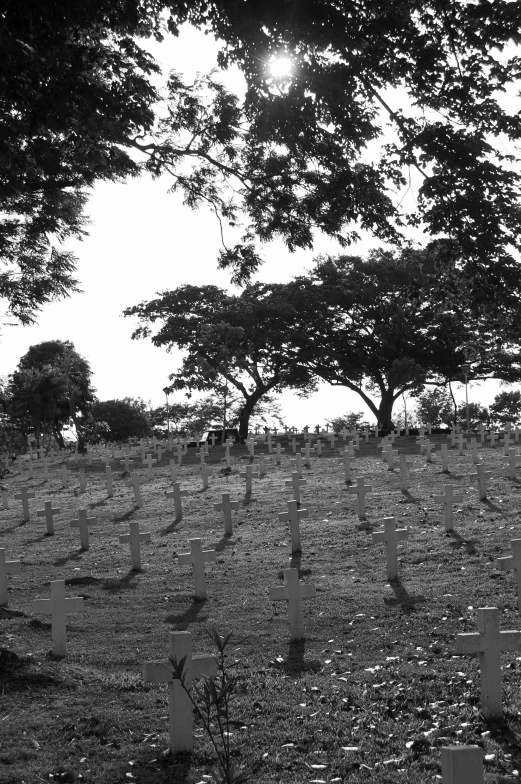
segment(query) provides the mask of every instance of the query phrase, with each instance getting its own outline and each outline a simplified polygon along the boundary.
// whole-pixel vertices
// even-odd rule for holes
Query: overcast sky
[[[121,184],[97,183],[86,210],[90,218],[89,235],[81,242],[67,243],[78,257],[77,276],[83,293],[45,306],[34,327],[4,326],[0,349],[1,356],[0,375],[14,371],[20,357],[34,344],[52,339],[71,340],[79,353],[90,362],[98,397],[102,400],[130,396],[141,397],[157,406],[164,402],[163,388],[168,384],[168,377],[179,365],[179,354],[156,348],[147,340],[132,341],[131,334],[138,322],[121,316],[124,308],[153,298],[158,292],[185,284],[199,285],[212,284],[230,289],[228,273],[217,270],[216,261],[221,246],[218,222],[209,210],[201,209],[195,212],[182,205],[182,195],[167,193],[172,181],[164,178],[154,181],[145,176]],[[153,42],[147,44],[166,73],[173,68],[191,78],[216,66],[217,45],[214,40],[191,28],[185,28],[179,39],[170,39],[160,44]],[[324,385],[310,400],[299,401],[290,391],[281,395],[282,409],[288,425],[322,424],[327,419],[351,411],[363,411],[373,420],[361,398],[348,390]],[[311,265],[314,256],[323,253],[339,254],[341,247],[326,238],[318,236],[315,250],[290,253],[279,241],[264,247],[265,264],[256,279],[268,282],[285,282]],[[498,383],[488,382],[469,396],[489,404],[498,390]],[[240,92],[244,81],[236,69],[220,77],[229,89]],[[378,244],[368,237],[348,252],[363,254]],[[179,392],[175,398],[184,399]]]

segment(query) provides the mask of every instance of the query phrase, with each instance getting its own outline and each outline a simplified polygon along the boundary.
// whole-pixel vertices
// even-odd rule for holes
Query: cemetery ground
[[[136,508],[132,491],[114,462],[114,497],[107,498],[104,467],[86,468],[87,488],[82,494],[72,462],[69,486],[63,490],[58,472],[50,472],[46,483],[39,468],[32,479],[14,469],[6,480],[12,491],[27,483],[37,498],[29,501],[31,519],[24,524],[21,503],[10,498],[10,508],[0,512],[0,544],[8,560],[21,560],[20,572],[8,576],[8,605],[0,610],[0,782],[14,784],[56,781],[107,784],[136,781],[148,784],[208,782],[216,754],[197,716],[194,720],[194,752],[173,757],[169,754],[167,685],[143,682],[143,662],[167,658],[169,631],[190,630],[195,653],[216,653],[205,631],[233,632],[227,660],[230,673],[240,676],[238,693],[231,705],[233,759],[257,782],[427,782],[441,780],[441,746],[476,743],[485,749],[485,782],[516,782],[521,777],[521,651],[501,654],[504,718],[487,722],[480,713],[478,656],[458,655],[457,633],[477,631],[476,608],[499,607],[501,629],[521,629],[514,572],[498,571],[494,559],[511,554],[510,540],[520,536],[521,483],[508,478],[501,448],[484,448],[479,454],[493,474],[487,484],[487,500],[479,501],[471,456],[449,449],[449,474],[442,473],[439,450],[428,465],[413,437],[397,439],[395,447],[412,461],[409,493],[400,492],[399,470],[388,471],[374,438],[360,446],[352,463],[352,482],[362,475],[374,490],[366,496],[367,521],[358,520],[355,495],[348,493],[337,452],[328,448],[304,470],[301,506],[309,515],[300,521],[302,553],[292,555],[288,524],[278,520],[293,495],[284,483],[290,476],[291,444],[279,437],[286,450],[279,467],[269,462],[267,476],[255,479],[249,498],[239,473],[250,460],[245,446],[233,446],[231,472],[223,468],[223,447],[210,447],[207,462],[213,472],[204,491],[198,457],[192,448],[178,473],[182,488],[187,490],[180,522],[174,520],[168,452],[141,487],[144,508]],[[83,596],[84,611],[67,615],[67,657],[52,657],[50,618],[33,612],[33,599],[49,597],[51,580],[65,580],[66,596]],[[301,581],[316,584],[316,597],[303,600],[305,640],[290,642],[286,602],[270,601],[269,589],[282,584],[282,569],[297,567]],[[197,537],[218,556],[206,566],[207,600],[195,602],[191,567],[178,565],[176,556],[189,550],[188,540]],[[385,548],[371,539],[389,515],[410,534],[399,546],[399,579],[387,582]],[[141,546],[142,572],[131,571],[130,546],[118,542],[134,520],[152,539]],[[454,507],[454,531],[445,533],[443,508],[433,500],[450,483],[464,500]],[[80,549],[79,531],[68,524],[84,506],[96,520],[89,528],[89,550]],[[233,534],[225,537],[222,513],[213,509],[224,491],[241,504],[232,514]],[[54,536],[46,535],[45,519],[35,514],[49,497],[62,513],[54,519]],[[447,437],[433,436],[437,451]],[[141,462],[133,449],[134,466]]]

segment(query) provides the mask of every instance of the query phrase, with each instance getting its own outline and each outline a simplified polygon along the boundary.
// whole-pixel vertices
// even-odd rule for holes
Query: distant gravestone
[[[233,531],[231,511],[239,508],[240,504],[239,501],[230,501],[230,493],[223,493],[221,503],[214,503],[214,509],[222,511],[223,515],[225,531],[225,536],[232,536]]]
[[[208,488],[209,482],[209,478],[212,474],[213,472],[212,471],[206,463],[205,462],[202,466],[201,470],[201,474],[203,482],[203,490],[209,489]]]
[[[459,745],[461,746],[442,747],[441,753],[442,769],[442,784],[483,784],[484,776],[483,755],[484,753],[482,747],[471,745]]]
[[[84,609],[84,601],[82,597],[77,597],[65,598],[65,582],[61,580],[50,582],[51,595],[50,599],[37,599],[33,600],[33,613],[51,614],[52,654],[57,657],[64,657],[66,654],[66,612],[82,612]]]
[[[481,695],[481,711],[486,719],[501,718],[503,714],[502,699],[502,683],[500,657],[502,651],[518,651],[521,647],[521,631],[500,631],[499,609],[489,607],[477,609],[478,633],[461,633],[457,635],[458,651],[463,654],[479,653],[480,663]]]
[[[5,561],[5,548],[0,548],[0,606],[7,606],[8,600],[7,575],[19,573],[21,570],[21,561]]]
[[[301,603],[303,598],[314,598],[316,595],[316,588],[314,584],[305,584],[298,580],[298,569],[283,569],[284,581],[284,587],[275,587],[270,589],[270,599],[273,601],[286,601],[288,608],[288,616],[291,640],[294,641],[304,638],[304,628]]]
[[[398,561],[397,546],[398,542],[407,538],[409,534],[408,529],[396,529],[396,522],[394,517],[384,518],[384,531],[373,532],[372,537],[374,543],[385,543],[386,547],[386,574],[388,580],[395,580],[398,576]]]
[[[480,460],[478,452],[478,445],[475,437],[470,438],[470,449],[472,457],[473,464],[477,464],[481,461]]]
[[[400,488],[403,493],[407,492],[409,485],[409,475],[408,470],[413,466],[412,462],[408,462],[406,454],[400,454]]]
[[[181,486],[179,482],[173,482],[173,491],[166,492],[166,498],[174,498],[175,522],[179,522],[182,518],[182,498],[188,496],[188,490],[181,490]]]
[[[464,434],[460,433],[457,436],[457,441],[458,453],[459,457],[464,455],[464,450],[467,446],[467,442],[465,441],[464,440],[463,435]]]
[[[130,482],[133,488],[134,500],[136,507],[143,508],[143,500],[141,492],[140,483],[140,478],[137,472],[130,472]]]
[[[45,517],[46,521],[47,533],[49,536],[54,534],[54,530],[53,519],[54,515],[58,515],[62,512],[60,508],[53,508],[52,504],[52,500],[45,500],[44,503],[44,510],[37,510],[37,517]]]
[[[134,461],[130,459],[128,454],[126,454],[124,458],[124,459],[118,462],[123,463],[124,467],[124,472],[129,473],[130,473],[130,466]]]
[[[358,516],[360,520],[366,520],[365,499],[365,495],[370,492],[372,492],[372,486],[363,484],[366,480],[362,477],[357,479],[357,485],[348,487],[348,492],[357,495],[357,500]]]
[[[478,464],[476,467],[476,473],[469,476],[477,479],[478,487],[478,494],[479,500],[486,500],[487,496],[486,479],[492,476],[492,471],[485,471],[485,464]]]
[[[389,444],[387,450],[387,455],[388,471],[394,471],[395,467],[397,467],[396,459],[398,456],[398,450],[394,450],[392,447],[392,444]]]
[[[294,460],[290,460],[290,464],[293,469],[298,473],[299,478],[303,478],[303,472],[302,453],[300,452],[296,452]]]
[[[194,595],[197,600],[202,601],[207,598],[205,571],[205,562],[216,560],[216,551],[212,550],[202,551],[202,541],[199,537],[189,540],[190,549],[190,553],[181,554],[177,557],[179,565],[192,565],[194,584]]]
[[[28,522],[30,518],[29,505],[29,499],[34,499],[35,495],[34,491],[30,491],[27,486],[22,486],[19,490],[19,492],[14,495],[14,500],[22,500],[23,517],[24,521]]]
[[[170,469],[170,477],[172,482],[176,482],[178,479],[178,470],[174,459],[170,459],[169,463]]]
[[[89,545],[88,526],[97,522],[97,518],[89,518],[88,515],[87,509],[78,509],[78,518],[70,521],[70,528],[79,528],[80,532],[80,538],[81,548],[85,550],[89,550]]]
[[[2,502],[2,506],[4,510],[8,510],[9,508],[9,497],[8,490],[4,488],[1,489]]]
[[[515,539],[511,541],[512,556],[509,556],[496,559],[496,564],[499,569],[503,571],[514,570],[518,588],[518,609],[521,614],[521,539]]]
[[[345,449],[341,458],[337,461],[344,466],[344,480],[347,485],[351,482],[351,454],[349,449]]]
[[[211,655],[192,655],[192,637],[190,631],[171,632],[169,640],[169,657],[166,661],[154,662],[145,662],[143,669],[143,678],[146,683],[168,683],[168,688],[170,751],[174,754],[193,751],[193,709],[190,697],[193,680],[203,677],[211,678],[217,676],[217,663],[215,657]],[[179,665],[183,665],[181,674],[185,689],[179,679],[174,677],[173,660]]]
[[[139,522],[130,522],[130,534],[119,535],[119,541],[121,544],[130,543],[131,547],[131,551],[132,569],[135,571],[141,571],[141,550],[140,546],[141,542],[148,543],[151,536],[150,532],[146,532],[140,533],[139,528]]]
[[[444,505],[444,511],[445,531],[449,531],[453,530],[453,505],[463,502],[463,495],[454,495],[453,491],[454,489],[452,485],[444,485],[444,495],[434,495],[434,501],[435,503]]]
[[[281,443],[277,443],[276,446],[275,459],[276,465],[280,466],[281,462],[281,457],[283,452],[285,452],[285,449],[281,447]]]
[[[108,499],[113,497],[113,482],[112,473],[110,465],[107,465],[105,471],[106,480],[107,494]]]
[[[298,505],[296,500],[287,501],[287,506],[288,512],[278,514],[280,522],[289,522],[290,531],[292,546],[292,553],[297,553],[301,551],[299,520],[308,517],[308,511],[305,509],[298,510]]]
[[[151,453],[146,454],[147,474],[147,479],[152,481],[153,477],[153,465],[157,464],[157,460],[153,458]]]
[[[251,464],[246,466],[244,472],[240,472],[239,476],[244,479],[245,479],[246,483],[246,495],[250,495],[252,491],[252,478],[258,478],[258,472],[253,472],[253,467]]]
[[[516,455],[516,448],[510,448],[508,452],[508,477],[513,480],[517,479],[516,478],[516,471],[517,463],[521,462],[521,455]]]
[[[270,458],[267,458],[265,454],[261,454],[260,456],[259,454],[259,477],[263,477],[267,475],[267,462],[270,461]]]
[[[83,493],[86,491],[86,481],[85,470],[83,466],[79,466],[79,478],[80,492]]]
[[[444,473],[448,473],[449,471],[448,456],[448,449],[447,444],[442,444],[441,446],[442,468],[442,472]]]
[[[323,445],[320,439],[318,439],[315,444],[314,448],[313,448],[317,455],[317,457],[321,457],[322,453]]]
[[[427,463],[432,463],[432,456],[435,451],[435,448],[433,443],[428,439],[424,442],[424,448],[426,460]]]
[[[300,488],[306,486],[308,480],[300,478],[298,472],[292,472],[291,479],[285,481],[285,486],[292,488],[293,498],[300,505]]]

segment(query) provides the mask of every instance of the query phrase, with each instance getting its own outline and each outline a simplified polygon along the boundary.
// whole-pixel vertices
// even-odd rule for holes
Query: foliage
[[[201,287],[186,285],[172,291],[164,291],[158,299],[128,308],[124,311],[124,316],[138,316],[141,325],[132,335],[133,339],[150,337],[155,346],[165,346],[168,352],[174,346],[186,351],[180,370],[170,377],[172,390],[204,391],[230,388],[241,397],[242,401],[238,415],[239,431],[242,438],[247,437],[250,418],[260,400],[271,393],[286,388],[296,389],[302,395],[315,388],[312,375],[298,359],[289,342],[288,324],[293,321],[293,312],[287,297],[287,287],[280,284],[256,284],[246,287],[240,295],[230,295],[215,286]],[[161,323],[158,330],[153,336],[150,324]]]
[[[281,236],[290,248],[312,248],[314,227],[346,244],[356,238],[358,226],[387,241],[398,241],[403,225],[423,225],[432,236],[451,236],[457,244],[468,276],[468,291],[476,305],[499,306],[498,290],[508,290],[519,274],[505,248],[519,245],[519,174],[517,144],[521,136],[521,120],[515,104],[497,98],[520,79],[521,59],[509,52],[519,40],[518,7],[507,0],[473,3],[458,0],[441,9],[437,3],[362,1],[356,4],[311,1],[303,11],[293,3],[231,3],[224,0],[98,2],[80,4],[61,1],[18,3],[8,0],[2,5],[0,108],[3,131],[1,151],[0,294],[8,299],[11,312],[27,324],[45,302],[75,290],[74,256],[60,244],[85,232],[83,213],[87,190],[98,180],[117,180],[146,170],[157,176],[168,171],[190,207],[209,202],[219,217],[234,227],[243,212],[246,225],[242,241],[221,253],[221,264],[232,268],[236,280],[244,280],[261,262],[255,242]],[[152,36],[161,41],[166,26],[176,36],[185,20],[217,36],[222,43],[220,66],[237,63],[246,77],[247,93],[243,104],[208,75],[189,85],[177,73],[169,76],[162,106],[154,83],[160,67],[137,41]],[[269,73],[269,61],[282,53],[293,61],[292,73],[276,79]],[[411,170],[421,177],[417,204],[405,215],[402,196],[412,187]],[[410,109],[394,108],[396,88],[408,93]],[[393,138],[383,144],[388,122]]]
[[[516,425],[521,422],[521,390],[513,390],[511,391],[504,391],[495,396],[493,403],[489,406],[489,412],[492,423],[496,426],[508,423]]]
[[[490,417],[489,410],[479,403],[473,402],[469,402],[468,408],[469,420],[469,426],[470,430],[474,430],[478,428],[481,423],[488,427],[490,424]],[[461,402],[458,407],[457,416],[457,424],[463,427],[466,427],[467,421],[467,410],[465,402]]]
[[[426,383],[440,385],[451,379],[461,380],[461,365],[470,360],[469,379],[500,378],[510,381],[521,375],[519,340],[513,336],[499,345],[488,316],[473,314],[452,244],[430,244],[425,250],[397,252],[373,250],[366,260],[356,256],[319,257],[307,276],[297,277],[288,287],[287,299],[292,303],[295,315],[288,338],[298,352],[299,361],[306,364],[310,371],[331,384],[346,387],[359,394],[383,428],[392,428],[392,405],[403,392],[418,394]],[[371,395],[376,392],[380,402],[373,401]]]
[[[126,398],[121,400],[116,399],[104,401],[95,401],[92,406],[89,426],[93,435],[112,441],[122,441],[132,437],[145,437],[151,435],[150,423],[139,399]]]
[[[72,342],[57,340],[44,342],[30,347],[28,351],[20,360],[16,370],[9,379],[7,390],[9,398],[9,412],[12,421],[23,434],[33,432],[39,447],[40,437],[53,436],[62,448],[64,444],[62,431],[71,420],[75,425],[81,448],[83,436],[83,420],[87,416],[94,394],[91,379],[92,373],[88,362],[77,353]]]
[[[454,411],[452,401],[446,390],[441,388],[427,389],[416,398],[416,414],[419,420],[423,424],[429,424],[435,427],[444,426],[450,426],[454,421]]]
[[[173,658],[169,659],[175,676],[181,683],[203,725],[205,730],[211,741],[217,756],[218,769],[211,772],[212,780],[217,784],[243,784],[251,779],[247,771],[237,771],[233,763],[231,751],[231,728],[240,727],[244,722],[230,719],[230,702],[237,689],[239,677],[229,675],[226,665],[226,650],[232,637],[232,632],[222,638],[214,628],[206,632],[218,650],[217,664],[218,672],[216,679],[206,676],[202,677],[202,686],[194,682],[191,689],[186,686],[184,673],[185,657],[178,661]],[[194,700],[192,689],[196,696]]]
[[[370,426],[368,422],[364,419],[365,415],[362,411],[357,412],[348,412],[342,416],[326,420],[326,424],[328,424],[334,432],[340,432],[344,427],[351,431],[361,429]]]

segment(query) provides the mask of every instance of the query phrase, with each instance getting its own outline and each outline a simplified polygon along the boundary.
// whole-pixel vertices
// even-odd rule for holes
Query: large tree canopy
[[[493,2],[384,0],[339,3],[328,0],[282,0],[273,4],[250,0],[104,0],[94,3],[7,0],[0,11],[0,44],[3,56],[0,84],[0,261],[0,295],[7,298],[13,313],[29,322],[41,304],[74,289],[74,259],[59,243],[85,231],[82,212],[87,190],[97,180],[132,176],[145,167],[154,174],[170,172],[192,206],[209,201],[221,217],[234,223],[243,208],[246,227],[245,240],[222,254],[221,265],[231,265],[237,279],[244,279],[259,263],[255,240],[282,236],[290,248],[311,247],[315,226],[346,244],[362,226],[381,238],[397,242],[403,223],[422,224],[433,235],[448,235],[457,242],[471,275],[469,282],[477,300],[487,300],[494,287],[482,284],[491,267],[499,278],[517,273],[504,249],[519,242],[520,214],[517,142],[521,136],[521,119],[513,95],[520,78],[521,59],[509,53],[521,40],[519,3],[499,0]],[[244,105],[209,79],[193,86],[184,84],[181,75],[171,75],[167,91],[168,111],[159,106],[153,79],[157,66],[138,40],[147,36],[161,37],[165,23],[175,36],[185,20],[218,36],[222,42],[221,65],[236,61],[246,76],[248,89]],[[417,204],[408,216],[398,206],[412,168],[421,175]],[[293,72],[282,80],[271,77],[268,62],[282,53],[293,60]],[[380,145],[388,121],[395,136]],[[512,91],[508,102],[499,98],[507,87]],[[408,107],[395,88],[407,94]]]
[[[293,388],[303,394],[314,389],[312,374],[299,361],[291,345],[288,328],[295,316],[286,296],[286,286],[279,284],[256,284],[246,287],[240,296],[230,295],[215,286],[198,287],[189,285],[161,293],[159,299],[128,308],[124,312],[124,316],[137,316],[142,324],[133,333],[132,338],[151,337],[153,344],[170,350],[174,345],[186,352],[181,368],[171,376],[172,389],[206,391],[228,384],[242,396],[242,406],[238,416],[240,438],[247,438],[250,416],[261,399],[284,388]],[[151,325],[157,322],[159,327],[153,335]]]

